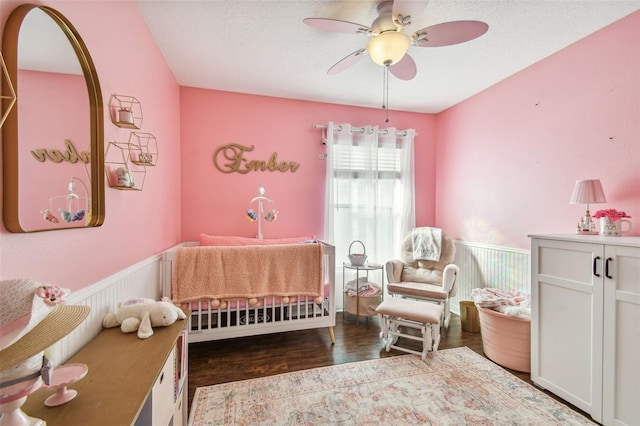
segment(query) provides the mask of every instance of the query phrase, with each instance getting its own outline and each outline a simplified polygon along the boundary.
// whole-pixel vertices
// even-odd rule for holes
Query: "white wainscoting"
[[[106,313],[114,312],[119,302],[136,297],[144,297],[159,300],[162,294],[160,287],[162,281],[161,276],[161,266],[162,254],[158,254],[135,264],[94,284],[72,293],[69,297],[67,304],[86,305],[91,308],[89,316],[72,332],[53,346],[47,353],[58,365],[63,363],[101,332],[102,328],[102,320]]]
[[[456,251],[455,263],[460,267],[460,277],[458,277],[458,288],[456,296],[451,301],[451,311],[460,314],[459,301],[472,301],[471,293],[472,289],[490,287],[505,290],[517,290],[531,294],[531,274],[530,270],[531,261],[530,250],[520,249],[461,241],[455,241]]]
[[[71,333],[56,344],[48,353],[58,364],[65,362],[74,354],[102,331],[102,319],[106,313],[114,311],[120,301],[136,297],[146,297],[158,300],[162,295],[161,285],[162,281],[162,254],[160,253],[133,265],[92,285],[71,294],[68,303],[90,305],[91,311],[87,319]],[[530,294],[530,251],[528,250],[459,241],[455,241],[456,249],[455,263],[461,268],[457,294],[451,301],[451,311],[459,315],[459,301],[471,299],[471,289],[481,287],[492,287],[505,290],[518,290]],[[342,295],[342,272],[340,267],[336,285],[339,289],[336,294]],[[336,301],[341,305],[342,300],[339,296]]]

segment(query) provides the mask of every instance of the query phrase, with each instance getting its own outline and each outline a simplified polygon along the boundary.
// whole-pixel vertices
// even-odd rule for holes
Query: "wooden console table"
[[[177,344],[181,332],[188,324],[189,312],[186,319],[178,321],[169,327],[154,328],[154,333],[149,339],[139,339],[135,333],[123,334],[119,327],[104,330],[70,359],[67,363],[82,363],[88,365],[88,372],[84,378],[68,388],[78,390],[78,395],[68,403],[54,407],[46,407],[43,401],[55,391],[40,390],[30,395],[21,409],[28,415],[46,421],[47,426],[66,425],[128,425],[148,422],[138,419],[152,394],[152,390],[162,370]],[[187,375],[185,372],[182,393],[177,399],[186,400]],[[174,419],[173,424],[182,424],[182,419]],[[187,353],[181,358],[187,363]],[[173,383],[175,377],[166,378]],[[187,409],[188,404],[184,403],[183,411]],[[185,341],[184,348],[188,347]]]

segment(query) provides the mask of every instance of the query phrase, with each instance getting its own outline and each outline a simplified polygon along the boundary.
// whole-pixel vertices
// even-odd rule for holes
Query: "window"
[[[330,123],[327,129],[327,175],[326,190],[325,239],[336,246],[336,263],[341,272],[342,262],[348,260],[349,246],[354,239],[364,242],[369,261],[382,264],[397,256],[402,239],[415,225],[414,200],[413,146],[414,130],[398,131],[391,129],[379,130],[375,127],[354,128],[347,124],[337,126]],[[362,247],[358,244],[355,252],[360,252]],[[342,275],[336,282],[342,284]]]

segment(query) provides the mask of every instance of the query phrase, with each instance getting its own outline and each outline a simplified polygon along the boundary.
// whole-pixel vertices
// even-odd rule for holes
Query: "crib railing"
[[[323,282],[321,302],[310,296],[295,296],[287,298],[272,296],[261,298],[255,304],[246,299],[225,301],[218,306],[212,304],[208,298],[189,303],[185,307],[191,310],[189,333],[189,343],[197,342],[297,330],[335,326],[335,274],[332,273],[335,268],[335,246],[323,244]],[[171,287],[172,273],[178,247],[198,245],[190,242],[173,248],[164,253],[162,276],[164,296],[171,297]]]

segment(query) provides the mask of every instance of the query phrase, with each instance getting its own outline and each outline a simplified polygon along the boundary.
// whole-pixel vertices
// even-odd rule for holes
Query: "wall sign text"
[[[69,139],[65,139],[65,151],[63,152],[57,149],[50,149],[50,150],[43,148],[32,150],[31,153],[36,160],[40,162],[44,162],[48,159],[55,163],[60,163],[64,161],[75,164],[80,161],[86,164],[90,163],[91,155],[89,151],[84,151],[79,153],[73,144]]]
[[[233,143],[218,147],[215,151],[213,158],[215,167],[220,171],[224,173],[235,173],[246,174],[250,172],[264,171],[277,172],[296,172],[301,165],[293,161],[278,161],[277,152],[272,153],[270,157],[267,161],[259,160],[250,160],[245,157],[245,153],[253,151],[255,146],[246,146]]]

